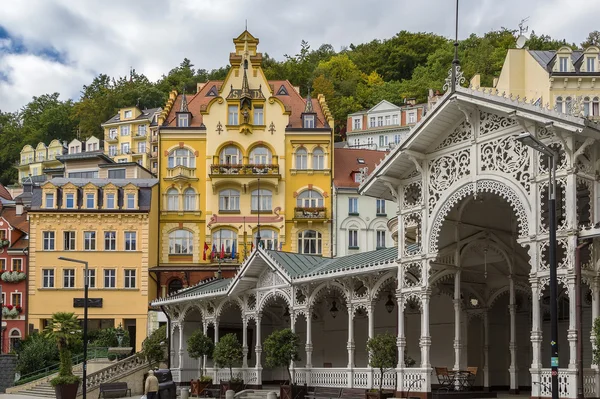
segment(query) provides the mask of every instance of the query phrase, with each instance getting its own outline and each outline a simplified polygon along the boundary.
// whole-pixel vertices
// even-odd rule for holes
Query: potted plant
[[[160,368],[160,363],[166,361],[167,359],[166,345],[164,344],[167,342],[166,333],[166,326],[162,326],[156,330],[148,337],[143,341],[141,354],[146,360],[151,365],[158,364]]]
[[[377,390],[366,390],[366,399],[385,399],[393,397],[395,392],[382,390],[383,378],[385,372],[396,367],[397,361],[397,355],[396,336],[389,333],[384,333],[370,338],[367,342],[367,349],[369,356],[370,367],[379,370],[379,386]]]
[[[187,349],[190,357],[195,359],[200,359],[206,356],[212,355],[214,348],[214,344],[212,340],[204,334],[202,330],[196,330],[188,339],[187,343],[188,345]],[[191,384],[191,395],[199,396],[203,392],[212,384],[212,378],[204,375],[203,361],[199,360],[199,378],[196,382],[192,379]]]
[[[299,336],[288,328],[275,331],[266,338],[263,344],[263,348],[265,353],[267,366],[272,367],[285,367],[287,372],[288,380],[283,382],[280,386],[280,399],[302,399],[308,394],[306,385],[299,386],[294,383],[291,376],[290,368],[291,362],[300,360],[298,349],[300,340]]]
[[[228,390],[232,390],[235,392],[240,392],[244,387],[244,381],[238,378],[234,378],[232,370],[233,366],[241,362],[243,356],[242,347],[235,334],[231,333],[220,338],[218,342],[216,343],[213,354],[213,359],[217,368],[229,368],[230,374],[230,381],[220,381],[221,392],[223,393]]]
[[[56,399],[76,399],[80,378],[73,374],[72,365],[71,346],[76,342],[79,337],[80,327],[78,320],[74,313],[62,312],[58,312],[53,314],[46,328],[45,332],[49,338],[56,340],[57,346],[59,351],[60,365],[58,375],[50,381],[55,388]]]

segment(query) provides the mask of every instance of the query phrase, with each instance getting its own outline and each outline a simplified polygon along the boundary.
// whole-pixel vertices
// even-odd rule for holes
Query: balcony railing
[[[149,136],[147,131],[135,131],[131,133],[134,140],[139,139],[144,139]]]
[[[158,135],[156,134],[151,137],[151,142],[153,143],[157,143],[158,141]]]
[[[238,164],[211,164],[211,175],[279,175],[279,165],[275,164],[250,164],[246,165]]]
[[[191,168],[179,165],[172,168],[168,168],[167,171],[167,178],[172,178],[170,179],[179,178],[192,178],[192,179],[196,178],[195,176],[195,172],[196,168]]]
[[[295,210],[294,217],[297,219],[326,219],[326,207],[296,207]]]
[[[105,141],[108,143],[114,143],[118,142],[118,135],[114,134],[109,134],[105,136]]]

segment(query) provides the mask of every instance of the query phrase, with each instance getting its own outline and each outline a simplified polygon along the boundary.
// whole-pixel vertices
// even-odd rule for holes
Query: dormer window
[[[560,57],[559,60],[559,71],[562,72],[568,72],[568,57]]]
[[[95,207],[95,195],[92,193],[87,193],[86,196],[86,209],[94,209]]]
[[[132,111],[130,110],[126,110],[128,111],[124,111],[124,118],[127,119],[132,117]]]
[[[110,193],[106,195],[106,201],[105,208],[108,209],[115,209],[115,195],[114,193]]]
[[[54,208],[54,194],[52,193],[46,193],[45,196],[45,208],[50,209]]]
[[[178,113],[177,126],[180,127],[189,127],[189,119],[190,115],[187,113]]]
[[[303,127],[306,129],[314,129],[315,127],[315,116],[313,115],[304,115],[303,118]]]
[[[73,209],[75,206],[75,197],[74,193],[67,193],[65,197],[65,207],[68,209]]]
[[[596,57],[587,57],[586,60],[586,71],[589,72],[595,72]]]
[[[133,193],[128,193],[126,197],[127,199],[127,203],[126,201],[127,207],[127,209],[135,209],[135,194]]]

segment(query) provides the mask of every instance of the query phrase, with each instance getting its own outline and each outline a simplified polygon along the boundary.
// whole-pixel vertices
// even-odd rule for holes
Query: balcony
[[[132,131],[132,136],[133,140],[145,140],[148,136],[147,132],[145,131],[134,131],[133,133]]]
[[[157,158],[158,156],[158,151],[154,151],[150,153],[151,157],[152,158]]]
[[[117,143],[118,141],[118,135],[115,134],[105,135],[105,142],[108,143]]]
[[[326,207],[296,207],[294,214],[294,219],[313,220],[326,220]]]
[[[151,139],[151,143],[157,143],[158,141],[158,134],[153,134],[155,135],[152,135]]]
[[[184,180],[191,180],[196,181],[199,179],[195,175],[196,167],[192,168],[179,165],[172,168],[167,168],[167,176],[163,179],[167,181]]]
[[[249,164],[245,165],[237,164],[212,164],[210,174],[212,176],[221,177],[225,177],[229,176],[234,177],[246,176],[250,177],[255,176],[259,177],[264,176],[278,177],[280,176],[278,164]]]
[[[392,238],[397,245],[398,235],[398,217],[396,216],[391,218],[387,221],[387,225],[388,229],[391,234]]]
[[[132,157],[138,157],[142,156],[146,154],[149,155],[150,152],[146,150],[147,151],[138,151],[132,150],[134,151],[130,151],[132,155]]]

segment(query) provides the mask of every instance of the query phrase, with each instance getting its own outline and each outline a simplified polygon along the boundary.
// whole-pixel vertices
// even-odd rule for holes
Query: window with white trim
[[[65,231],[63,234],[64,242],[63,240],[64,250],[67,251],[75,251],[76,249],[76,232],[74,231]]]
[[[298,253],[305,254],[322,254],[322,238],[321,233],[313,230],[305,230],[298,233]]]
[[[253,190],[251,194],[251,210],[254,211],[272,211],[272,193],[270,190],[262,189],[260,190]],[[259,207],[259,201],[260,203],[260,210]]]
[[[306,129],[311,129],[315,128],[315,115],[304,115],[303,118],[303,127]]]
[[[238,116],[239,112],[238,110],[238,106],[234,105],[229,105],[228,108],[228,124],[231,125],[238,125]]]
[[[46,193],[45,196],[45,207],[46,209],[50,209],[54,208],[54,194],[52,193]]]
[[[586,71],[589,72],[595,72],[595,66],[597,61],[596,57],[587,57],[586,60]]]
[[[249,163],[255,165],[263,165],[272,163],[272,156],[271,151],[267,147],[263,146],[258,146],[253,148],[251,152],[250,151]]]
[[[225,146],[221,151],[219,160],[221,165],[237,165],[242,163],[242,157],[239,148],[233,145]]]
[[[568,57],[559,57],[559,71],[562,72],[568,72]]]
[[[113,193],[109,193],[107,194],[106,195],[106,200],[105,209],[115,209],[116,205],[115,200],[115,194]]]
[[[378,216],[387,214],[386,213],[385,204],[385,200],[381,199],[377,199],[376,202],[376,213]]]
[[[124,233],[125,239],[125,250],[128,251],[135,251],[137,247],[137,233],[135,232],[126,232]]]
[[[136,288],[136,270],[134,269],[125,269],[124,272],[125,284],[125,288]]]
[[[360,117],[358,118],[354,118],[353,121],[353,130],[361,130],[362,128],[362,118]]]
[[[13,258],[12,261],[12,266],[11,270],[14,271],[18,272],[22,272],[23,270],[22,268],[23,260],[19,258]]]
[[[184,192],[184,210],[189,211],[193,211],[197,210],[196,205],[196,193],[194,189],[190,187],[191,188],[187,188]]]
[[[185,167],[194,168],[195,166],[195,154],[191,150],[184,148],[178,148],[173,150],[169,153],[168,160],[168,168],[173,168],[177,166],[181,166]]]
[[[254,109],[254,117],[253,119],[254,125],[264,125],[264,111],[262,106],[255,106]]]
[[[16,307],[22,307],[22,293],[18,292],[12,292],[11,295],[11,304]]]
[[[63,269],[63,288],[75,288],[75,270],[73,269]]]
[[[348,245],[349,249],[356,249],[359,247],[358,242],[358,230],[356,229],[349,229],[348,232]]]
[[[52,269],[43,269],[43,285],[42,283],[43,288],[54,288],[54,270]]]
[[[109,251],[115,251],[116,249],[116,232],[114,231],[106,231],[104,234],[105,245],[104,246],[104,250]]]
[[[179,193],[177,189],[173,188],[172,188],[167,191],[167,210],[174,211],[179,210]]]
[[[127,193],[126,195],[126,199],[127,209],[135,209],[135,194],[133,193]]]
[[[305,148],[301,147],[296,150],[295,158],[296,162],[296,169],[304,170],[307,169],[307,162],[308,156],[307,151]]]
[[[88,279],[88,288],[96,288],[96,270],[94,269],[88,269],[88,275],[87,273]],[[84,271],[84,276],[85,274],[85,269]]]
[[[308,208],[323,207],[323,196],[319,192],[315,190],[310,189],[302,192],[297,196],[297,207]]]
[[[189,231],[180,229],[182,230],[176,230],[169,233],[169,254],[178,255],[182,255],[193,254],[193,234]]]
[[[124,126],[120,126],[120,135],[123,136],[129,136],[130,134],[130,126],[128,125],[122,125]]]
[[[53,231],[44,231],[43,234],[43,250],[54,250],[55,248],[55,232]]]
[[[324,164],[325,157],[323,149],[322,150],[319,146],[313,150],[312,155],[313,165],[313,169],[318,170],[323,170],[325,165]]]
[[[222,190],[219,194],[219,211],[240,211],[240,194],[238,190],[231,189]]]
[[[377,230],[376,233],[376,249],[381,249],[386,247],[385,239],[386,233],[386,231],[384,230]]]
[[[86,193],[86,209],[94,209],[95,207],[95,194],[91,193]]]
[[[104,288],[116,288],[116,270],[114,269],[105,269],[104,272]]]
[[[65,208],[69,209],[73,209],[75,206],[75,197],[74,193],[67,193],[65,196],[66,199]]]
[[[349,200],[348,204],[349,214],[353,215],[357,215],[359,213],[358,204],[358,198],[356,197],[350,197]]]

